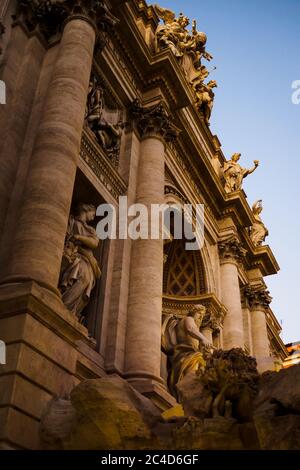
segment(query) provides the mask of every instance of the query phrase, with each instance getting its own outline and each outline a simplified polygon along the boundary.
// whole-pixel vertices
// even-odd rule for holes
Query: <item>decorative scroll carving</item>
[[[243,290],[243,293],[246,300],[250,308],[250,309],[254,309],[258,307],[268,308],[272,300],[272,298],[266,286],[262,284],[256,285],[252,285],[248,284],[250,285],[245,286]]]
[[[257,246],[262,245],[269,233],[260,216],[261,211],[262,212],[263,208],[262,204],[262,200],[259,200],[254,203],[252,207],[252,211],[254,216],[255,222],[252,226],[250,230],[250,237],[254,245]]]
[[[79,204],[78,209],[78,213],[74,216],[70,216],[63,254],[59,287],[62,293],[62,299],[67,308],[82,322],[84,320],[83,311],[86,306],[89,302],[91,293],[96,283],[96,279],[100,277],[101,273],[98,263],[93,254],[93,250],[97,248],[99,241],[95,229],[89,224],[95,217],[96,209],[93,205],[83,204]]]
[[[242,244],[239,239],[235,236],[232,236],[228,238],[219,242],[219,253],[222,261],[230,259],[231,260],[242,261],[246,255],[247,251],[247,250],[242,247]]]
[[[243,179],[254,172],[259,165],[259,161],[254,159],[254,167],[250,169],[245,169],[237,162],[240,160],[241,154],[239,153],[234,153],[229,161],[225,162],[223,169],[223,173],[225,181],[225,192],[230,193],[242,189]]]
[[[94,74],[91,78],[88,92],[85,119],[87,124],[93,133],[98,143],[105,151],[113,163],[117,163],[119,158],[121,138],[125,124],[122,119],[122,111],[118,109],[111,109],[107,107],[105,101],[104,90]]]
[[[99,0],[18,0],[16,14],[14,17],[14,21],[21,21],[27,28],[31,32],[35,30],[39,31],[47,39],[61,31],[63,25],[70,17],[77,17],[88,21],[93,24],[97,31],[105,32],[114,27],[118,20],[111,14],[103,1]]]
[[[148,107],[143,107],[137,98],[132,104],[130,110],[130,114],[135,121],[139,132],[142,137],[148,134],[160,135],[166,142],[173,142],[179,134],[180,130],[173,124],[172,119],[164,106],[162,102]]]
[[[213,88],[217,86],[214,80],[205,84],[204,81],[210,73],[202,63],[202,59],[210,60],[214,58],[205,49],[207,38],[205,33],[197,31],[196,20],[192,21],[192,29],[190,32],[187,28],[190,22],[188,18],[181,13],[177,19],[174,13],[170,10],[162,8],[157,5],[155,7],[157,15],[162,19],[164,24],[158,25],[156,32],[156,48],[158,51],[169,48],[180,63],[183,69],[187,79],[193,90],[196,98],[196,105],[201,115],[208,125],[213,105],[214,97]]]

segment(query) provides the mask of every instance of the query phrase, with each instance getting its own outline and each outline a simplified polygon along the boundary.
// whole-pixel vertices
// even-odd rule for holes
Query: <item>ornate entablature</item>
[[[188,18],[181,13],[177,19],[174,12],[156,5],[155,10],[159,18],[163,20],[163,24],[159,24],[156,30],[155,36],[156,42],[156,50],[159,51],[169,48],[181,65],[187,80],[194,94],[196,106],[207,125],[209,125],[214,99],[214,95],[213,88],[217,87],[216,80],[210,80],[207,84],[205,81],[209,75],[209,71],[202,63],[202,58],[209,61],[213,58],[205,49],[207,38],[205,33],[197,31],[196,20],[192,21],[192,29],[190,32],[187,28],[190,22]]]

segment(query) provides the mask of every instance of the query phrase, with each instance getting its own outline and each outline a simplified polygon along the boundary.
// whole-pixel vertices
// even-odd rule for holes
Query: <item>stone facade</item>
[[[218,138],[212,134],[208,124],[214,96],[209,84],[189,82],[183,66],[171,48],[157,46],[157,34],[161,13],[141,0],[98,2],[87,0],[57,4],[49,2],[37,10],[34,2],[12,1],[3,2],[0,19],[1,36],[0,77],[7,86],[7,105],[0,105],[0,339],[6,343],[6,365],[0,365],[0,448],[39,448],[39,421],[48,403],[55,394],[65,398],[81,380],[117,374],[154,402],[163,411],[176,403],[167,388],[165,355],[161,350],[161,327],[163,315],[170,314],[183,317],[195,303],[207,307],[201,330],[216,348],[225,349],[238,347],[257,358],[259,372],[276,368],[288,354],[279,336],[280,326],[270,307],[271,300],[264,280],[266,276],[277,273],[279,267],[269,246],[252,242],[250,228],[257,222],[242,190],[227,192],[221,172],[226,162]],[[101,269],[101,276],[95,276],[83,324],[63,305],[59,282],[69,220],[79,202],[96,206],[105,202],[118,209],[119,195],[128,197],[128,204],[205,204],[205,246],[196,252],[187,252],[177,239],[164,245],[162,240],[125,239],[105,240],[93,247],[93,255]],[[80,252],[78,259],[87,261],[88,254]],[[198,60],[205,53],[197,46]]]

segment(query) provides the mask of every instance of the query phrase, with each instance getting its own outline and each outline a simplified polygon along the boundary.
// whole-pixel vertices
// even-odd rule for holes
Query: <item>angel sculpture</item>
[[[252,226],[251,230],[250,235],[252,241],[255,246],[260,246],[265,240],[269,233],[268,230],[262,221],[260,214],[262,212],[263,208],[262,204],[262,200],[259,200],[254,203],[252,207],[252,211],[254,216],[255,222]]]
[[[156,33],[157,42],[158,48],[164,48],[169,47],[173,53],[177,57],[181,57],[185,50],[185,45],[189,33],[186,28],[189,24],[189,19],[181,13],[178,18],[175,17],[175,13],[170,10],[163,8],[158,5],[155,5],[155,10],[159,17],[163,20],[164,24],[158,26]]]

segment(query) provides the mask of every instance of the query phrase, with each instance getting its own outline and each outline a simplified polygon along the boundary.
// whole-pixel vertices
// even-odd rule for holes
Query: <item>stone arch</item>
[[[187,291],[196,292],[194,295],[198,295],[206,293],[215,292],[215,288],[214,271],[212,262],[207,244],[208,243],[206,239],[204,239],[203,247],[199,250],[192,252],[185,252],[186,254],[182,254],[181,260],[185,267]],[[181,240],[173,240],[172,242],[165,245],[165,261],[164,266],[163,289],[164,294],[166,294],[170,287],[171,278],[176,279],[175,273],[176,267],[175,252],[178,256],[178,249],[185,251],[184,246],[184,240],[180,248],[180,245]],[[179,190],[175,186],[168,184],[165,188],[165,197],[164,201],[168,206],[177,205],[182,208],[184,204],[188,204],[189,202]],[[194,265],[194,288],[193,288],[193,283],[188,284],[189,265],[190,266]],[[190,278],[192,282],[193,275],[191,273]],[[184,278],[181,279],[184,283]]]

